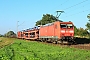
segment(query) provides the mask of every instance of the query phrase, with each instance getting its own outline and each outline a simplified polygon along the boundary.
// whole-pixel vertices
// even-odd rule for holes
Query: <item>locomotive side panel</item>
[[[39,37],[41,38],[45,38],[58,39],[60,38],[60,22],[55,22],[51,24],[46,26],[40,27],[39,33],[40,31]]]
[[[39,33],[40,31],[39,37],[42,38],[52,38],[54,35],[54,30],[53,25],[47,25],[49,26],[44,26],[40,27]]]
[[[46,27],[48,27],[47,31],[48,29],[47,34],[48,38],[54,38],[54,24]]]
[[[54,35],[56,39],[60,39],[60,22],[58,21],[59,22],[55,22],[54,27]]]
[[[49,27],[43,26],[41,28],[40,26],[39,34],[39,38],[46,38],[47,34],[47,28]]]

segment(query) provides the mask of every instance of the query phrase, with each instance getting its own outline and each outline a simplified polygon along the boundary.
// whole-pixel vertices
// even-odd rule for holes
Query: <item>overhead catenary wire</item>
[[[65,10],[72,8],[79,5],[88,1],[89,0],[85,0],[83,1],[78,3],[74,5],[64,9]],[[84,10],[80,12],[77,12],[77,13],[66,16],[64,17],[67,17],[79,14],[90,10],[88,9],[86,10]],[[89,2],[88,4],[81,6],[84,7],[85,7],[85,6],[90,4]],[[67,14],[69,13],[64,12]],[[80,6],[80,8],[81,8],[81,7]],[[79,9],[79,8],[78,7],[78,9]],[[75,10],[75,9],[74,8],[74,10]]]
[[[88,10],[84,10],[80,12],[74,14],[68,15],[70,16],[65,16],[65,18],[68,17],[79,14],[85,12],[90,11],[90,9],[86,9]],[[64,18],[64,17],[63,16],[63,18]]]
[[[88,1],[89,0],[84,0],[76,4],[71,6],[64,9],[62,10],[64,11],[68,9],[72,8],[79,5]],[[66,11],[65,13],[67,14]],[[62,3],[61,5],[63,5]],[[85,7],[84,5],[83,7]],[[67,0],[67,1],[68,1],[69,0]],[[65,4],[65,3],[64,2],[64,4]],[[73,14],[72,13],[72,15],[73,15]]]
[[[64,12],[66,10],[74,7],[77,6],[90,0],[84,0],[76,4],[66,8],[67,8],[63,9]],[[83,10],[84,11],[78,12],[74,14],[72,14],[64,17],[69,17],[70,16],[76,15],[85,12],[85,11],[89,11],[89,10]],[[86,4],[86,5],[89,5],[89,4]],[[85,7],[84,5],[82,7]],[[66,14],[69,14],[65,12]],[[63,5],[63,3],[61,5]],[[68,0],[67,0],[68,1]],[[66,2],[66,1],[65,1]],[[64,3],[65,4],[65,3]],[[81,8],[81,7],[80,8]],[[78,8],[79,9],[79,8]]]
[[[69,1],[70,0],[68,0],[64,1],[64,2],[60,4],[60,6],[63,5]]]
[[[90,5],[90,3],[87,4],[82,6],[81,6],[77,8],[70,12],[73,12],[79,9],[83,8],[88,5]],[[64,14],[68,14],[70,13],[66,13]]]
[[[86,2],[87,1],[89,0],[85,0],[83,1],[78,3],[67,8],[66,8],[62,10],[66,10],[76,6]]]
[[[17,26],[20,26],[25,23],[25,21],[19,25]]]
[[[66,3],[71,0],[67,0],[65,1],[64,2],[59,5],[61,6],[66,4],[64,3]],[[56,14],[56,13],[55,11],[52,15]]]

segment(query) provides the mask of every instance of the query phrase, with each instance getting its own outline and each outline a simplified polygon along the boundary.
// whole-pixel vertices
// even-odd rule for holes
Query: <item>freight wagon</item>
[[[21,39],[21,38],[24,39],[31,40],[35,40],[39,39],[39,28],[37,27],[33,27],[35,28],[30,28],[25,30],[19,31],[18,31],[17,35],[18,33],[18,38]]]

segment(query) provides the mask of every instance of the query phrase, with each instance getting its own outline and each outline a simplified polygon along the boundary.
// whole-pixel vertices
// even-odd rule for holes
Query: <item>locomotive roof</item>
[[[62,23],[73,23],[71,22],[59,22]]]
[[[45,26],[53,25],[55,22],[66,23],[73,23],[71,21],[67,22],[64,22],[60,20],[57,20],[57,21],[50,23],[43,25],[42,24],[43,28]]]
[[[57,21],[50,23],[48,23],[42,26],[47,26],[55,24],[54,23],[59,21],[60,22],[64,22],[60,20],[57,20]]]

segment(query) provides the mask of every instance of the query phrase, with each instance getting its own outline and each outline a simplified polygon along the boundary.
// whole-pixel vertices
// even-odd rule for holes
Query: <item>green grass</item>
[[[8,45],[12,44],[14,41],[10,38],[8,38],[0,37],[0,48],[1,48]]]
[[[20,40],[16,39],[15,38],[14,43],[4,47],[5,48],[0,49],[0,60],[90,60],[90,51],[88,50],[82,50],[73,48],[63,47],[55,46],[47,44],[43,44],[38,42],[28,41]]]

